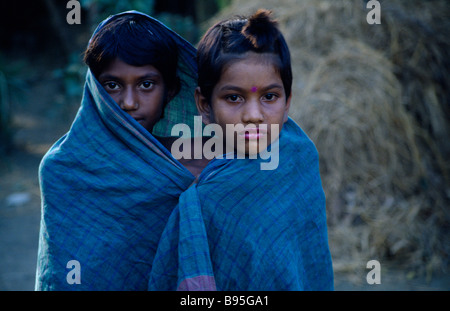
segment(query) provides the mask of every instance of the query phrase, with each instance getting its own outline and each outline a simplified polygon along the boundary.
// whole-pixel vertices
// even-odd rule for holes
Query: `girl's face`
[[[117,58],[97,77],[100,83],[118,105],[145,128],[151,133],[153,127],[160,118],[163,110],[165,93],[165,87],[162,75],[153,65],[147,65],[138,67],[130,65]]]
[[[225,66],[220,79],[213,89],[210,106],[197,88],[196,93],[197,105],[205,123],[216,123],[220,125],[226,136],[235,135],[234,140],[234,149],[239,152],[247,154],[264,151],[268,145],[277,139],[283,124],[287,121],[290,102],[290,97],[286,98],[284,87],[279,73],[274,65],[273,56],[253,53],[248,53],[245,57]],[[246,127],[246,131],[234,133],[226,130],[226,124],[236,125],[241,124]],[[272,129],[271,125],[278,125],[278,130]]]

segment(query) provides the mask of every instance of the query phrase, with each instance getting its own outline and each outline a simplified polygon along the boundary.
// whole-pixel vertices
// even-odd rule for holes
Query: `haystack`
[[[368,25],[366,18],[369,11],[365,1],[355,0],[245,0],[233,2],[230,7],[207,22],[208,27],[218,20],[232,16],[250,14],[260,7],[272,10],[290,46],[294,73],[293,98],[290,114],[314,141],[319,151],[322,180],[326,194],[330,243],[335,271],[355,271],[360,275],[369,260],[376,259],[383,263],[399,265],[409,275],[448,272],[450,248],[450,169],[450,79],[450,6],[447,1],[381,1],[381,25]]]

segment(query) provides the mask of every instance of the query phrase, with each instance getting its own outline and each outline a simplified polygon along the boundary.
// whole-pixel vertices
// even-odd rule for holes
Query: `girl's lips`
[[[145,118],[143,116],[137,115],[129,114],[132,118],[138,122],[143,121]]]
[[[140,123],[144,122],[144,118],[140,117],[132,117],[139,123]]]
[[[244,137],[247,140],[257,140],[266,135],[267,135],[267,131],[257,128],[252,128],[250,129],[246,129],[238,134],[240,137]]]
[[[261,139],[259,138],[263,135],[259,133],[245,133],[245,139],[248,140],[256,140]]]

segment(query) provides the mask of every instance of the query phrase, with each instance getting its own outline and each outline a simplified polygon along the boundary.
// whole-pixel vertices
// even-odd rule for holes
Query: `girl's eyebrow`
[[[247,91],[245,89],[238,86],[232,85],[225,85],[218,90],[221,91],[230,91],[243,92]],[[278,83],[274,83],[267,86],[259,88],[257,88],[257,90],[263,92],[268,91],[274,89],[278,89],[282,90],[283,88],[284,87],[280,84]],[[254,86],[250,89],[253,90]]]
[[[139,77],[139,79],[156,79],[161,78],[161,75],[157,73],[152,73],[154,72],[145,74],[144,75]]]
[[[222,87],[218,90],[221,91],[231,91],[242,92],[243,90],[243,89],[237,86],[231,85],[226,85]]]
[[[119,78],[113,75],[105,73],[103,73],[99,75],[98,80],[120,80]]]
[[[274,84],[271,84],[265,87],[262,87],[260,90],[263,92],[268,91],[274,89],[284,90],[283,89],[283,85],[276,83],[272,83]]]
[[[114,75],[108,73],[104,73],[99,75],[99,80],[107,80],[122,81],[122,79]],[[162,77],[157,73],[148,73],[138,77],[137,80],[152,79],[158,79]]]

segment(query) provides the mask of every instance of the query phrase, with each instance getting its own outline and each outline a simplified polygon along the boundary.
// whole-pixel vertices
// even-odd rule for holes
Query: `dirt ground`
[[[40,72],[35,69],[35,75],[27,78],[33,80],[32,86],[28,89],[20,101],[16,102],[12,110],[14,130],[14,147],[10,154],[1,158],[0,165],[0,291],[27,291],[34,290],[35,275],[40,217],[40,201],[38,177],[38,169],[41,158],[51,145],[69,129],[71,122],[77,110],[78,104],[67,104],[56,90],[61,88],[60,82],[49,72]],[[376,291],[395,291],[399,290],[412,291],[446,291],[450,289],[450,275],[438,275],[429,280],[421,278],[408,278],[403,271],[399,270],[382,268],[380,285],[369,285],[366,281],[366,273],[362,274],[360,279],[355,280],[354,275],[340,274],[335,274],[335,289],[345,291],[351,290]]]

